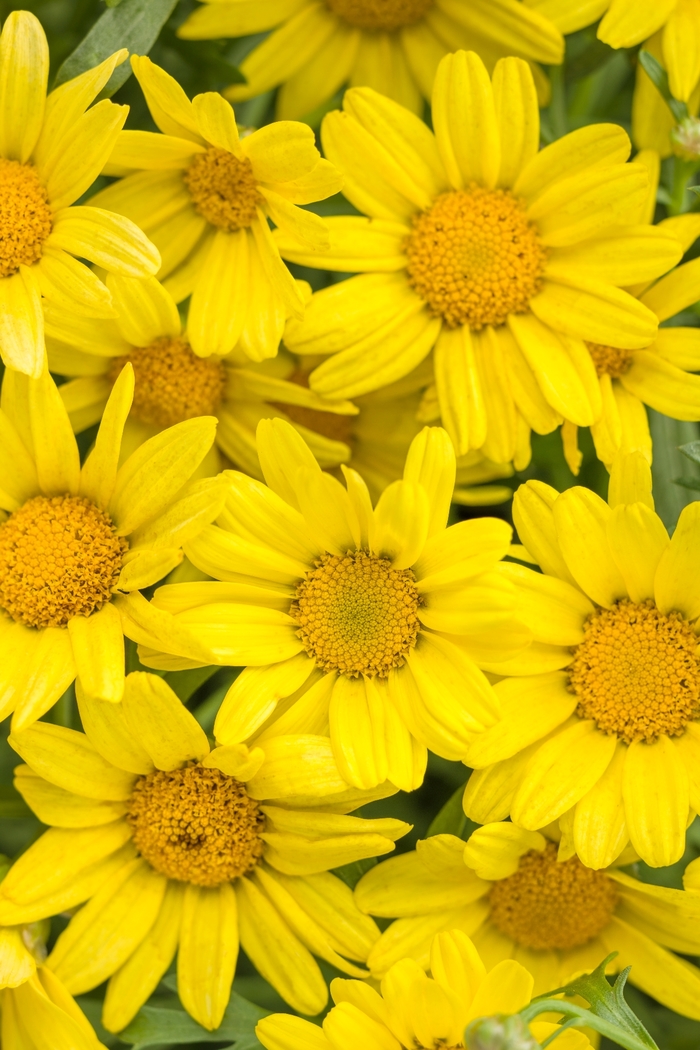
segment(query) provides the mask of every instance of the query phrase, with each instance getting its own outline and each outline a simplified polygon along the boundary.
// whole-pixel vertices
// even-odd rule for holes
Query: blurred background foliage
[[[194,42],[178,40],[175,30],[197,6],[196,0],[106,0],[26,0],[21,4],[0,0],[0,19],[17,9],[31,10],[40,20],[48,36],[51,58],[50,86],[74,74],[82,52],[72,55],[101,18],[118,16],[126,34],[144,32],[142,19],[156,27],[149,56],[180,82],[190,97],[202,91],[219,90],[241,78],[237,66],[264,34],[233,40]],[[290,1009],[241,955],[231,1004],[220,1030],[208,1034],[186,1015],[177,1001],[174,973],[166,976],[156,994],[119,1039],[103,1030],[99,1024],[103,987],[79,999],[106,1047],[163,1050],[176,1046],[246,1050],[259,1046],[253,1032],[256,1020],[265,1011]],[[597,39],[595,25],[567,37],[565,65],[548,70],[552,87],[551,103],[542,113],[542,137],[544,145],[583,125],[601,121],[617,122],[628,131],[638,49],[614,51]],[[368,805],[357,814],[395,816],[414,825],[411,833],[397,843],[398,853],[413,848],[418,837],[445,831],[466,839],[476,826],[462,814],[461,797],[469,771],[462,765],[431,756],[424,784],[418,791]],[[700,451],[690,459],[678,447],[700,440],[700,425],[674,421],[650,411],[650,422],[654,444],[654,493],[658,511],[669,528],[700,487]],[[606,497],[608,473],[596,458],[588,431],[578,435],[584,460],[576,478],[564,460],[559,433],[533,437],[533,460],[527,469],[511,479],[512,488],[534,476],[561,490],[580,483]],[[17,756],[7,743],[9,723],[0,726],[0,852],[14,858],[45,830],[11,785]],[[166,679],[209,734],[222,698],[239,671],[223,667],[167,674]],[[627,998],[662,1050],[699,1050],[700,1024],[677,1016],[628,985]],[[684,867],[700,853],[700,819],[689,828],[686,856],[670,868],[652,869],[641,863],[632,866],[633,875],[652,883],[679,888]],[[121,71],[129,76],[112,95],[113,101],[130,106],[127,128],[156,130],[138,85],[125,64]],[[235,107],[239,124],[259,126],[273,119],[273,91]],[[46,719],[80,729],[72,686]],[[663,162],[657,220],[665,216],[674,181],[674,159]],[[290,267],[317,289],[349,275]],[[509,503],[492,508],[453,508],[454,520],[491,513],[511,521]],[[321,214],[353,214],[354,208],[340,195],[310,207]],[[351,865],[337,873],[352,886],[374,861]],[[305,118],[316,131],[325,112],[341,104],[341,94]],[[675,324],[700,325],[700,304],[671,321]],[[133,644],[128,642],[128,671],[141,668]],[[51,944],[68,921],[59,917],[52,922]],[[95,434],[89,430],[79,438],[84,456]],[[330,965],[319,963],[329,980],[337,974]],[[686,255],[686,260],[700,254],[700,243]],[[684,205],[700,206],[700,196]],[[127,39],[119,39],[115,46],[128,46]],[[107,180],[100,179],[89,195]],[[131,45],[138,54],[147,50]]]

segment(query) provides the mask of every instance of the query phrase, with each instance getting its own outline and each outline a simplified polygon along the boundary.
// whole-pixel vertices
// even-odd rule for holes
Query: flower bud
[[[675,155],[684,160],[690,161],[700,159],[700,120],[696,117],[687,117],[678,124],[670,133],[672,148]]]
[[[532,1035],[527,1024],[519,1014],[507,1016],[501,1015],[497,1016],[478,1018],[469,1025],[465,1033],[465,1042],[466,1050],[539,1050],[539,1044]]]

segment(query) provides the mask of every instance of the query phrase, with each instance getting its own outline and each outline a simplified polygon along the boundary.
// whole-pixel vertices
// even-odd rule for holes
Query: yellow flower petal
[[[511,958],[500,962],[488,973],[483,983],[477,990],[470,1007],[469,1019],[503,1013],[512,1013],[523,1008],[529,1001],[533,992],[534,979],[524,966]]]
[[[114,489],[120,456],[123,431],[132,403],[134,387],[134,374],[132,365],[128,362],[114,384],[108,399],[93,448],[89,454],[81,470],[79,493],[105,509],[109,505]]]
[[[154,872],[145,860],[139,857],[117,872],[79,912],[59,937],[47,961],[50,968],[73,995],[89,990],[100,984],[120,967],[137,947],[152,926],[159,912],[167,883],[166,878]]]
[[[228,882],[216,888],[207,888],[188,884],[185,888],[182,910],[182,923],[178,956],[178,992],[183,1006],[202,1026],[211,1031],[220,1026],[229,998],[239,949],[237,901],[233,889]]]
[[[314,667],[313,661],[303,652],[289,660],[281,663],[259,668],[248,667],[237,678],[223,700],[216,719],[214,730],[217,741],[223,745],[230,745],[244,741],[258,729],[274,711],[279,700],[297,691],[308,678]]]
[[[0,985],[4,988],[15,988],[29,979],[36,971],[36,961],[25,945],[22,938],[22,931],[18,928],[1,928],[0,933]]]
[[[111,296],[107,288],[90,269],[63,250],[44,248],[37,272],[42,295],[60,308],[90,317],[109,318],[116,316],[116,311],[112,305]]]
[[[656,314],[660,322],[666,320],[675,314],[693,304],[700,296],[700,261],[695,259],[677,268],[671,273],[661,279],[648,291],[642,295],[640,301]]]
[[[577,721],[540,746],[530,761],[516,792],[511,808],[513,822],[530,829],[541,828],[562,815],[584,796],[605,772],[615,752],[616,738],[612,735],[605,735],[598,731],[593,722]]]
[[[164,896],[156,919],[144,938],[124,963],[110,978],[104,1000],[102,1022],[108,1031],[121,1031],[155,990],[161,978],[170,965],[175,954],[179,938],[182,906],[185,889],[184,884],[171,880],[167,884]]]
[[[149,755],[157,769],[169,771],[181,767],[191,760],[202,761],[209,753],[209,745],[205,733],[166,682],[158,676],[134,671],[127,677],[123,703],[126,724],[134,738]]]
[[[331,1050],[332,1045],[321,1028],[296,1015],[278,1013],[269,1015],[261,1019],[256,1026],[256,1034],[263,1045],[268,1050]]]
[[[207,142],[220,149],[226,150],[238,156],[242,155],[239,140],[238,131],[232,107],[218,92],[206,92],[195,96],[192,103],[192,108],[200,135]]]
[[[459,455],[463,455],[473,448],[480,448],[486,439],[487,431],[487,415],[481,377],[478,373],[471,333],[465,325],[455,329],[443,326],[437,339],[434,356],[435,379],[442,421]]]
[[[64,249],[72,254],[87,259],[111,272],[133,277],[144,277],[155,274],[161,265],[160,255],[155,247],[131,220],[104,209],[91,206],[61,208],[55,215],[52,232],[46,242],[47,246]]]
[[[595,785],[576,805],[573,828],[574,843],[579,857],[586,866],[595,869],[606,868],[618,858],[628,840],[628,835],[622,793],[623,771],[628,748],[619,741],[614,755],[608,767]]]
[[[36,268],[20,265],[19,272],[8,277],[0,278],[0,350],[4,363],[9,367],[35,378],[40,376],[45,365],[44,326],[41,298],[41,287]]]
[[[475,830],[468,840],[464,850],[464,862],[480,878],[491,881],[504,879],[515,873],[518,868],[520,859],[527,852],[544,850],[547,840],[539,832],[525,831],[508,822],[496,822]]]
[[[116,105],[105,98],[78,118],[72,128],[64,134],[61,154],[47,169],[46,187],[52,209],[55,213],[72,204],[88,190],[102,170],[113,149],[128,114],[128,107]]]
[[[536,199],[560,182],[586,172],[593,167],[606,167],[626,161],[632,149],[628,134],[618,125],[599,123],[581,128],[562,137],[540,151],[525,167],[514,187],[514,193],[529,200]]]
[[[539,111],[536,90],[529,67],[522,59],[509,57],[499,60],[493,72],[493,90],[501,147],[501,157],[497,186],[507,188],[513,186],[521,172],[537,153],[539,146]]]
[[[49,710],[70,685],[76,673],[71,644],[66,630],[62,628],[48,628],[37,631],[25,627],[21,638],[29,643],[22,654],[25,662],[23,666],[18,666],[9,661],[10,680],[7,684],[16,691],[16,706],[12,721],[12,730],[19,733]]]
[[[245,786],[250,797],[260,800],[277,799],[299,795],[322,797],[343,791],[347,785],[339,774],[328,737],[298,734],[293,736],[274,737],[267,740],[265,746],[265,763],[259,772]]]
[[[700,596],[698,592],[698,565],[695,557],[700,531],[700,503],[694,502],[683,508],[670,543],[659,561],[655,581],[655,600],[661,611],[667,614],[675,610],[681,613],[689,620],[694,620],[700,613]]]
[[[36,774],[27,766],[18,766],[15,770],[15,787],[43,823],[52,826],[67,828],[91,827],[110,823],[125,815],[127,808],[124,802],[119,802],[88,799],[58,787]]]
[[[438,66],[433,91],[433,124],[440,154],[451,185],[455,189],[466,187],[473,181],[490,188],[495,186],[500,168],[501,146],[492,86],[484,64],[476,53],[462,51],[444,57]]]
[[[0,39],[0,156],[26,163],[39,137],[43,121],[49,65],[48,44],[42,27],[36,16],[27,11],[12,11],[5,22]]]
[[[684,764],[679,759],[673,742],[667,736],[661,736],[651,744],[636,740],[629,746],[624,767],[622,789],[626,820],[630,839],[635,850],[649,865],[662,866],[674,863],[683,855],[689,806],[688,779]]]
[[[630,505],[620,505],[614,509],[607,526],[608,539],[613,557],[624,580],[627,591],[633,602],[643,602],[654,598],[654,583],[658,565],[669,544],[668,534],[660,518],[644,504],[638,502]]]
[[[618,600],[627,596],[624,580],[613,558],[607,538],[607,528],[612,512],[608,505],[592,491],[577,486],[562,493],[555,502],[553,511],[557,537],[563,556],[570,571],[581,589],[599,605],[610,607]]]
[[[613,0],[598,28],[598,38],[615,48],[633,46],[650,36],[661,27],[675,6],[674,0],[661,0],[651,3],[644,0],[633,7],[619,0]]]
[[[581,275],[620,286],[632,285],[637,282],[648,281],[669,270],[679,262],[682,255],[682,245],[672,232],[653,226],[627,226],[623,233],[607,231],[602,235],[568,247],[558,248],[552,251],[545,270],[546,274],[554,280],[559,276],[569,277],[574,281]]]
[[[103,759],[84,734],[50,723],[38,722],[19,733],[13,733],[10,738],[11,745],[35,772],[60,787],[88,798],[118,801],[126,799],[130,796],[134,781],[133,775],[114,767]]]
[[[202,142],[192,104],[177,81],[145,56],[132,55],[131,60],[132,69],[143,91],[152,116],[159,129],[165,134],[186,138],[198,143]]]
[[[117,703],[122,699],[124,688],[124,642],[120,614],[110,603],[88,617],[78,616],[69,621],[68,628],[77,675],[86,694],[102,701]]]

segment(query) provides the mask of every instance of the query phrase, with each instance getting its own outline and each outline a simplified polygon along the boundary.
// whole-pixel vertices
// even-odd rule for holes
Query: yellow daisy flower
[[[535,642],[521,657],[488,668],[505,678],[494,687],[502,706],[502,721],[473,742],[464,761],[478,770],[470,780],[465,802],[467,814],[480,823],[510,815],[515,824],[534,831],[561,817],[572,822],[573,843],[583,862],[593,869],[606,867],[618,857],[628,841],[648,865],[661,866],[677,862],[684,852],[687,821],[700,807],[700,665],[697,654],[700,607],[697,556],[700,533],[700,502],[685,507],[671,540],[653,509],[649,465],[639,452],[613,465],[608,503],[589,490],[577,486],[560,494],[540,481],[529,481],[516,492],[512,514],[520,539],[542,572],[511,563],[500,570],[519,589],[521,614],[531,627]]]
[[[5,22],[0,39],[0,299],[0,352],[6,365],[32,376],[40,375],[45,361],[42,306],[42,296],[87,316],[113,316],[109,294],[93,272],[79,260],[86,259],[114,273],[140,277],[156,272],[161,262],[157,250],[132,221],[98,207],[70,207],[90,187],[111,154],[129,109],[104,100],[89,108],[117,65],[124,61],[128,52],[121,50],[96,67],[58,87],[46,97],[49,59],[47,39],[37,18],[28,11],[12,11]]]
[[[311,388],[328,397],[353,397],[395,380],[410,371],[435,347],[436,384],[442,419],[460,455],[478,447],[492,462],[509,463],[522,443],[522,428],[547,434],[564,419],[576,425],[591,425],[601,414],[600,386],[584,340],[631,350],[650,345],[657,331],[657,316],[620,286],[657,277],[680,260],[681,244],[665,230],[637,223],[648,197],[648,175],[644,165],[625,163],[631,147],[622,128],[607,124],[582,127],[539,151],[539,114],[531,71],[521,59],[507,58],[497,63],[492,82],[479,56],[460,51],[441,60],[433,93],[433,134],[414,114],[367,88],[353,88],[345,94],[344,109],[326,116],[321,133],[326,154],[346,176],[343,193],[368,217],[345,216],[328,219],[332,248],[323,256],[303,248],[285,231],[275,233],[283,257],[303,264],[360,273],[315,294],[302,321],[290,322],[285,339],[292,352],[334,354],[310,375]]]
[[[561,849],[539,832],[526,831],[506,822],[490,824],[476,830],[466,843],[454,835],[437,835],[419,842],[415,851],[380,864],[364,875],[356,889],[356,901],[363,912],[396,918],[373,948],[367,963],[378,977],[406,955],[427,968],[431,940],[438,931],[456,928],[471,936],[488,969],[515,958],[533,974],[535,995],[566,984],[577,972],[593,970],[611,951],[620,953],[611,964],[615,972],[631,964],[630,981],[674,1011],[700,1020],[700,970],[674,954],[697,955],[700,951],[700,893],[695,889],[677,890],[644,883],[616,868],[595,871],[586,867],[567,849]],[[625,865],[636,857],[620,858]]]
[[[665,100],[644,70],[638,62],[635,77],[635,84],[632,105],[632,139],[639,149],[651,148],[657,151],[661,157],[668,157],[672,152],[670,133],[677,124]],[[665,67],[663,44],[664,33],[660,30],[644,42],[643,46]],[[691,116],[696,116],[700,108],[700,79],[685,99]],[[685,46],[688,56],[692,55],[691,36],[697,36],[700,45],[700,17],[692,27],[690,38],[686,37]]]
[[[628,48],[640,44],[659,31],[661,54],[669,74],[669,85],[674,98],[687,101],[700,78],[700,11],[697,0],[591,0],[583,4],[580,0],[527,0],[528,6],[549,18],[563,33],[568,34],[592,24],[602,17],[597,29],[598,38],[613,48]]]
[[[333,466],[350,458],[350,449],[339,437],[350,432],[349,416],[359,410],[348,401],[327,401],[297,382],[288,382],[296,367],[289,353],[258,364],[252,363],[241,349],[223,358],[217,356],[199,357],[193,351],[173,297],[155,278],[140,280],[110,277],[106,280],[118,315],[114,320],[80,318],[67,311],[53,308],[46,311],[48,365],[54,373],[75,378],[58,388],[76,433],[100,421],[115,380],[128,361],[133,367],[135,380],[134,399],[124,432],[123,444],[129,451],[168,427],[201,415],[218,417],[216,445],[228,460],[262,479],[255,446],[255,428],[260,419],[282,414],[286,407],[301,420],[307,414],[313,419],[328,417],[328,423],[300,429],[323,466]],[[205,466],[215,475],[223,465],[214,447]]]
[[[427,427],[411,442],[402,479],[386,488],[373,510],[366,484],[355,470],[342,466],[348,488],[321,469],[294,428],[276,418],[258,424],[258,452],[267,487],[240,473],[226,472],[230,493],[220,518],[184,547],[189,561],[215,580],[161,587],[154,595],[152,606],[211,651],[210,662],[246,667],[225,698],[215,724],[216,739],[227,746],[248,738],[284,698],[283,731],[329,733],[338,767],[349,784],[367,789],[387,779],[401,789],[412,790],[423,781],[427,747],[446,758],[461,759],[475,734],[498,719],[494,692],[478,665],[480,661],[518,653],[529,643],[530,635],[513,613],[513,587],[493,571],[510,546],[511,528],[506,522],[486,517],[446,527],[455,474],[455,454],[445,430]],[[176,642],[155,644],[141,637],[140,657],[149,667],[166,668],[193,666]]]
[[[514,54],[532,62],[542,105],[546,104],[550,87],[537,63],[558,64],[563,61],[564,43],[562,35],[547,18],[517,0],[301,0],[260,0],[252,5],[244,0],[206,0],[205,5],[195,10],[177,32],[184,40],[234,37],[271,30],[271,34],[245,57],[240,67],[248,83],[232,85],[223,93],[234,102],[247,99],[282,84],[277,100],[277,116],[281,119],[303,118],[318,108],[346,84],[369,86],[419,114],[430,97],[439,59],[457,47],[477,50],[491,70],[499,58]]]
[[[356,978],[367,975],[361,965],[380,932],[355,906],[350,888],[328,869],[390,851],[410,826],[391,818],[368,820],[346,815],[365,802],[394,793],[393,785],[383,785],[372,792],[349,790],[337,771],[328,739],[318,735],[261,735],[250,749],[244,744],[211,750],[205,733],[162,678],[137,671],[128,676],[122,704],[110,705],[88,699],[78,688],[79,711],[88,735],[40,721],[9,740],[27,764],[16,768],[16,788],[49,829],[17,860],[0,887],[0,922],[17,924],[71,909],[85,902],[55,944],[47,963],[74,995],[108,982],[102,1021],[108,1030],[121,1031],[149,996],[177,953],[178,991],[184,1007],[204,1028],[218,1028],[228,1002],[240,944],[264,978],[299,1012],[315,1016],[327,1003],[327,988],[314,954]]]
[[[153,621],[154,615],[139,589],[156,583],[182,560],[182,542],[218,515],[224,495],[220,482],[208,479],[181,492],[214,441],[216,419],[189,420],[148,441],[119,467],[121,433],[133,396],[133,369],[128,365],[114,384],[93,449],[81,469],[78,449],[63,402],[47,371],[36,381],[8,370],[3,379],[0,425],[0,719],[14,711],[13,730],[17,732],[45,713],[77,677],[90,696],[118,702],[124,689],[124,619],[120,614],[120,591],[129,603],[129,624],[135,617]]]
[[[383,978],[379,993],[366,983],[336,978],[330,985],[334,1005],[324,1019],[322,1029],[301,1018],[286,1014],[272,1014],[259,1021],[255,1031],[265,1050],[357,1050],[358,1045],[369,1050],[438,1050],[442,1047],[463,1050],[465,1027],[476,1018],[514,1014],[530,1002],[533,989],[533,976],[517,961],[505,958],[488,972],[473,942],[458,928],[437,934],[430,945],[429,964],[432,976],[428,977],[413,958],[407,957],[394,963]],[[556,1037],[560,1050],[583,1050],[591,1044],[584,1033],[570,1030]],[[556,1032],[558,1025],[544,1021],[534,1021],[529,1028],[532,1035],[539,1042]]]
[[[303,316],[304,300],[272,237],[268,218],[312,249],[322,251],[330,244],[327,228],[322,218],[297,206],[330,196],[339,190],[343,181],[330,163],[321,159],[309,126],[285,120],[239,136],[232,106],[214,91],[198,95],[190,102],[179,83],[146,57],[133,56],[131,62],[155,122],[163,134],[130,130],[120,133],[104,173],[126,176],[97,194],[91,202],[129,217],[148,233],[161,252],[162,262],[158,275],[177,302],[191,296],[188,329],[192,349],[198,356],[227,355],[238,343],[252,360],[275,356],[287,316]]]

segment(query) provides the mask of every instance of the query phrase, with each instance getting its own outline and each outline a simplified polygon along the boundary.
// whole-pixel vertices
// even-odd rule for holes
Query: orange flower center
[[[219,360],[212,358],[201,358],[194,354],[184,337],[161,337],[145,348],[133,348],[128,355],[114,359],[109,374],[109,381],[114,382],[127,362],[133,364],[135,380],[134,398],[131,411],[132,415],[142,422],[163,428],[203,415],[214,415],[224,394],[226,375],[224,367]]]
[[[230,233],[250,225],[256,216],[256,207],[263,199],[258,190],[251,163],[247,158],[238,158],[226,150],[212,146],[204,152],[196,155],[184,175],[184,180],[197,212],[211,224]]]
[[[248,796],[242,783],[215,768],[193,765],[172,771],[157,771],[138,779],[129,801],[127,817],[132,829],[134,845],[154,869],[169,878],[209,887],[218,886],[252,870],[263,855],[264,842],[260,835],[264,825],[264,817],[255,801]]]
[[[42,256],[42,247],[52,230],[52,216],[47,192],[33,166],[14,160],[0,158],[0,277],[7,277],[19,271],[20,265],[32,266]]]
[[[618,894],[615,884],[604,871],[597,871],[587,868],[575,857],[563,862],[557,861],[557,847],[549,842],[542,851],[532,850],[521,858],[519,868],[513,875],[494,883],[490,892],[490,921],[499,931],[522,947],[539,950],[572,949],[585,944],[597,936],[607,925],[616,907]]]
[[[110,600],[120,574],[124,554],[127,548],[126,540],[117,536],[111,518],[88,499],[76,496],[38,496],[29,500],[0,526],[0,605],[16,621],[35,628],[63,627],[75,616],[89,616]]]
[[[579,699],[577,714],[583,719],[593,719],[603,732],[614,733],[628,743],[637,740],[653,741],[661,734],[680,735],[688,722],[700,715],[700,663],[697,656],[698,639],[689,623],[678,613],[662,614],[651,600],[641,603],[622,600],[611,609],[599,609],[589,617],[584,628],[584,640],[576,649],[570,672],[570,687]]]
[[[371,31],[392,31],[419,21],[433,5],[434,0],[326,0],[327,7],[346,23],[354,27]]]
[[[300,626],[299,635],[309,655],[326,671],[338,671],[351,677],[362,675],[386,677],[391,669],[403,665],[406,656],[415,644],[420,627],[418,616],[419,596],[411,569],[393,570],[389,560],[362,551],[341,555],[324,555],[299,585],[289,613]]]
[[[586,345],[591,355],[598,376],[608,375],[614,378],[618,378],[627,372],[632,362],[632,355],[631,351],[600,344],[587,342]]]
[[[502,325],[510,314],[528,311],[530,299],[540,290],[546,258],[546,249],[540,242],[535,227],[527,220],[523,203],[508,190],[487,190],[474,185],[467,190],[450,191],[438,196],[431,207],[414,218],[412,231],[405,246],[410,284],[429,305],[434,314],[443,318],[448,327],[466,325],[475,330],[491,325]]]

